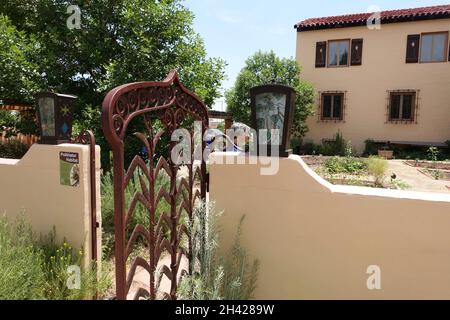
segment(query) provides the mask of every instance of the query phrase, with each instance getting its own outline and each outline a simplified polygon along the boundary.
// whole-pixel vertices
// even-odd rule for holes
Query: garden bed
[[[350,156],[344,157],[307,156],[302,158],[306,164],[312,168],[316,173],[329,182],[336,185],[348,185],[366,187],[393,189],[408,189],[411,187],[408,184],[396,178],[396,176],[388,177],[386,175],[388,164],[386,160],[378,158],[359,158]]]
[[[315,167],[323,165],[327,159],[331,158],[332,157],[322,156],[302,156],[302,160],[309,166],[311,167]]]
[[[450,170],[431,169],[425,168],[427,169],[418,169],[421,173],[433,179],[438,180],[450,181]]]
[[[441,162],[437,161],[438,162],[428,161],[421,161],[407,160],[409,161],[404,161],[404,163],[410,166],[414,167],[425,168],[425,169],[442,170],[450,171],[450,162],[446,161],[445,162]]]

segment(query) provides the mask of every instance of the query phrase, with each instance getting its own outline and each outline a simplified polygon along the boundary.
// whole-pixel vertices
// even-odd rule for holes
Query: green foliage
[[[26,145],[19,141],[15,140],[12,140],[8,142],[3,144],[0,144],[0,158],[20,159],[25,155],[29,148]]]
[[[319,153],[325,156],[345,156],[347,151],[348,146],[346,141],[343,137],[342,132],[338,131],[333,139],[328,141],[324,141],[320,147],[319,148]]]
[[[432,177],[436,180],[440,180],[445,178],[445,175],[443,171],[436,169],[425,169],[426,172]]]
[[[424,147],[410,146],[404,146],[400,147],[393,147],[394,152],[394,156],[396,159],[415,160],[425,160],[434,161],[432,159],[436,159],[435,161],[444,161],[450,158],[450,148],[441,148],[431,147],[432,149]]]
[[[31,113],[22,114],[16,111],[0,110],[0,135],[3,131],[7,134],[3,134],[8,138],[14,136],[20,133],[25,134],[37,134],[37,127],[35,119],[33,114]]]
[[[217,129],[223,132],[224,134],[225,132],[225,122],[222,122],[217,125]]]
[[[293,87],[297,93],[297,98],[294,115],[294,122],[292,132],[292,137],[302,137],[307,131],[305,121],[312,113],[314,101],[314,88],[308,83],[300,80],[300,76],[301,70],[297,63],[294,59],[280,58],[272,51],[266,53],[259,51],[246,60],[246,64],[237,77],[234,87],[225,93],[228,112],[232,114],[233,120],[244,123],[251,126],[251,104],[250,89],[255,86],[274,83],[287,85]]]
[[[389,184],[389,188],[392,189],[403,190],[407,190],[411,188],[411,186],[407,183],[401,180],[393,179],[392,178]]]
[[[378,150],[380,149],[381,145],[380,143],[376,143],[374,140],[370,139],[369,139],[365,141],[365,147],[364,156],[369,156],[378,155]]]
[[[69,289],[67,285],[70,275],[68,272],[70,266],[81,266],[84,253],[82,250],[77,252],[64,240],[62,244],[58,244],[56,240],[56,230],[54,228],[47,236],[40,240],[39,244],[42,254],[42,267],[45,277],[43,288],[45,298],[51,300],[79,300],[93,298],[97,292],[105,292],[111,285],[110,280],[105,272],[98,278],[97,271],[94,265],[87,270],[82,270],[80,277],[80,289]]]
[[[352,146],[351,141],[347,141],[346,143],[345,152],[345,157],[349,158],[354,156],[355,152]]]
[[[33,98],[33,94],[39,87],[39,81],[36,63],[32,61],[36,48],[36,43],[22,31],[18,30],[11,20],[3,14],[1,7],[5,5],[0,3],[0,99],[3,103],[20,102],[32,102]]]
[[[39,250],[34,245],[32,229],[23,220],[19,220],[14,224],[10,224],[5,217],[0,217],[0,300],[20,300],[43,299],[44,295],[42,287],[45,282],[45,276],[41,266],[41,255]]]
[[[427,158],[427,154],[426,149],[425,149],[421,147],[403,147],[401,148],[395,147],[393,148],[394,152],[394,157],[395,159],[416,160],[426,160]]]
[[[324,164],[325,170],[330,174],[339,174],[343,173],[348,174],[358,174],[363,172],[367,170],[367,162],[363,160],[357,158],[351,157],[340,157],[336,156],[326,160]]]
[[[241,219],[232,249],[224,256],[219,255],[218,248],[220,233],[217,223],[220,216],[211,205],[207,205],[203,203],[195,212],[194,224],[189,227],[191,232],[195,235],[193,243],[193,256],[197,258],[193,261],[194,272],[192,276],[187,275],[183,277],[179,286],[179,298],[187,300],[247,300],[251,299],[256,286],[259,263],[256,259],[250,264],[248,255],[241,245],[240,241],[242,230],[243,218]]]
[[[9,67],[9,62],[1,69],[2,63],[9,60],[0,59],[0,76],[7,80],[0,82],[0,99],[6,96],[28,99],[38,85],[23,85],[34,81],[34,73],[39,76],[38,83],[41,88],[49,89],[59,92],[75,94],[79,97],[76,108],[75,121],[77,129],[92,129],[102,149],[102,164],[104,169],[109,170],[108,155],[110,148],[104,139],[99,120],[100,107],[107,91],[119,85],[130,82],[163,80],[171,69],[177,69],[184,84],[198,95],[209,107],[220,94],[221,81],[225,78],[224,72],[225,62],[221,59],[208,57],[203,41],[193,28],[194,14],[179,0],[162,1],[144,0],[94,0],[75,3],[66,0],[56,1],[49,0],[37,1],[8,0],[0,2],[0,14],[8,16],[11,21],[7,34],[8,40],[4,44],[0,42],[0,57],[15,55],[19,61],[17,68]],[[78,4],[81,10],[81,29],[68,30],[66,21],[69,16],[66,11],[70,4]],[[135,133],[132,126],[127,134]],[[28,52],[32,54],[31,59],[26,59]],[[24,61],[29,61],[33,64],[29,67]],[[32,50],[28,50],[28,42],[32,42],[30,46]],[[9,80],[20,81],[17,85]],[[18,43],[12,47],[8,43]]]
[[[14,128],[16,125],[18,121],[18,117],[19,118],[17,113],[6,110],[0,110],[0,129],[1,131],[6,130],[12,127]]]
[[[241,221],[240,221],[231,252],[227,255],[228,259],[225,259],[224,271],[224,291],[223,295],[226,300],[247,300],[251,299],[253,293],[256,288],[257,276],[259,268],[259,261],[255,260],[250,265],[249,261],[249,257],[245,249],[241,245],[242,228],[245,217],[242,217]]]
[[[429,147],[427,151],[428,160],[433,161],[438,161],[438,160],[440,153],[439,149],[435,147]]]
[[[28,37],[36,40],[35,55],[40,75],[45,79],[49,87],[78,95],[81,100],[81,107],[91,104],[100,106],[104,91],[125,82],[162,79],[172,68],[178,68],[183,81],[210,104],[219,94],[220,82],[224,77],[222,60],[207,58],[204,43],[192,27],[194,16],[179,0],[167,1],[137,0],[96,0],[77,3],[81,10],[81,29],[68,30],[65,22],[70,15],[65,12],[72,1],[33,1],[9,0],[0,4],[0,13],[9,17],[13,25]]]
[[[69,278],[68,267],[73,265],[81,266],[82,251],[76,253],[65,241],[61,246],[55,242],[56,231],[51,232],[46,238],[40,241],[36,240],[30,225],[21,216],[15,223],[9,223],[5,216],[0,221],[0,271],[0,300],[75,300],[92,298],[97,291],[101,295],[110,287],[111,283],[106,273],[98,277],[94,266],[86,270],[81,269],[80,280],[80,289],[69,290],[66,283]]]
[[[368,172],[375,177],[375,185],[378,186],[383,186],[383,181],[386,174],[386,172],[388,168],[388,162],[384,159],[378,157],[372,156],[367,160],[367,164]]]
[[[320,153],[321,145],[316,144],[312,142],[305,142],[302,147],[306,155],[319,155]]]
[[[102,177],[102,186],[101,190],[102,194],[102,226],[104,234],[103,235],[103,252],[106,257],[110,257],[113,253],[114,243],[114,195],[113,174],[108,172]],[[140,203],[138,203],[135,209],[132,217],[127,225],[127,236],[129,237],[131,234],[135,225],[140,224],[145,227],[149,227],[149,211]],[[139,180],[139,172],[136,171],[125,191],[125,206],[128,208],[136,192],[142,192]],[[168,176],[161,171],[156,180],[155,190],[158,192],[162,187],[170,191],[170,181]],[[157,221],[161,213],[164,212],[170,212],[170,206],[163,197],[156,208],[155,217]]]

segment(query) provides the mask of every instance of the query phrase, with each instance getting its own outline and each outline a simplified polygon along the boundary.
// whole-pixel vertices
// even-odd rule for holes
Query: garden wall
[[[332,185],[312,172],[297,155],[280,161],[278,175],[264,176],[260,174],[261,165],[222,165],[213,163],[225,156],[227,163],[246,160],[241,156],[216,153],[211,156],[210,179],[210,199],[216,202],[216,210],[224,210],[222,221],[222,250],[228,249],[233,241],[238,223],[242,216],[246,216],[243,227],[242,244],[252,256],[260,260],[260,269],[255,298],[260,299],[450,299],[450,195]],[[367,286],[367,268],[374,265],[381,267],[381,290],[369,290]]]
[[[55,225],[58,239],[62,241],[64,237],[73,247],[83,247],[85,252],[85,264],[91,259],[91,220],[90,197],[89,146],[69,144],[64,144],[55,146],[34,144],[21,160],[0,159],[0,215],[6,214],[10,221],[23,212],[27,220],[31,222],[34,230],[37,234],[47,235]],[[66,162],[61,165],[60,156],[61,152],[71,155],[78,154],[79,170],[79,186],[62,185],[76,180],[76,172],[73,170],[72,178],[68,180],[67,168],[72,168]],[[97,198],[97,221],[101,224],[100,203],[100,150],[98,146],[96,150]],[[99,228],[97,239],[99,259],[101,254],[101,233]]]

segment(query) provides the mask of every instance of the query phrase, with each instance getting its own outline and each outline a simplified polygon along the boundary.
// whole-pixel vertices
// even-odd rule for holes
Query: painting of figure
[[[41,98],[39,103],[40,107],[40,116],[42,128],[42,132],[43,136],[54,136],[55,134],[55,111],[54,100],[50,98]]]
[[[281,137],[284,127],[284,121],[287,99],[286,94],[274,93],[264,93],[256,96],[256,122],[258,130],[263,129],[267,129],[269,137],[267,142],[271,142],[270,134],[270,130],[279,130],[279,137]]]

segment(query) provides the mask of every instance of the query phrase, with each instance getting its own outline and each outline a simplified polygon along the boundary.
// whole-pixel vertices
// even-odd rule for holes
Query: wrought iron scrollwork
[[[102,107],[102,124],[104,133],[112,148],[114,165],[115,252],[116,268],[116,294],[118,299],[126,299],[138,268],[142,268],[148,272],[150,280],[147,288],[139,288],[134,297],[156,299],[158,292],[159,274],[170,279],[170,291],[162,293],[166,299],[176,299],[180,264],[183,256],[192,261],[192,237],[186,224],[181,219],[182,215],[187,215],[189,224],[193,222],[196,201],[206,198],[206,165],[202,157],[201,166],[196,166],[193,161],[184,165],[186,173],[186,177],[178,177],[180,166],[162,156],[156,158],[158,144],[162,135],[166,133],[170,136],[175,130],[182,127],[185,120],[191,118],[202,123],[202,135],[207,130],[209,123],[207,108],[201,100],[182,85],[176,72],[172,71],[163,82],[147,82],[128,84],[115,88],[107,94]],[[141,119],[146,131],[134,134],[148,152],[147,162],[137,153],[125,172],[124,147],[126,134],[132,120],[137,118]],[[132,227],[131,235],[127,238],[126,229],[130,224],[137,205],[144,207],[149,216],[149,225],[138,224]],[[146,244],[148,251],[148,259],[138,256],[132,261],[127,274],[127,262],[138,239]],[[126,203],[125,192],[130,183],[136,176],[140,187],[134,194],[130,202]],[[169,188],[162,186],[158,191],[156,181],[161,174],[169,180]],[[162,201],[168,202],[171,212],[157,213],[158,204]],[[152,119],[160,120],[163,129],[154,134]],[[160,263],[164,255],[170,263]],[[197,178],[200,184],[200,190],[196,185]],[[192,272],[192,262],[187,272]],[[191,148],[191,160],[195,149]],[[205,146],[203,140],[201,144],[203,150]],[[158,274],[158,265],[162,266]],[[194,145],[193,136],[190,144]]]

